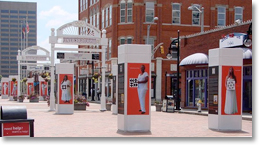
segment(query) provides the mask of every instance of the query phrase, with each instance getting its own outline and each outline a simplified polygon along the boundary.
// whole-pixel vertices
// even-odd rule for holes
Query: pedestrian
[[[140,69],[141,69],[141,73],[139,75],[137,80],[138,86],[138,95],[140,104],[140,108],[142,109],[138,110],[142,113],[140,114],[144,114],[146,113],[145,104],[145,99],[148,88],[147,85],[148,87],[148,83],[149,77],[147,72],[145,72],[145,67],[143,64]]]
[[[100,101],[100,98],[101,92],[99,88],[97,90],[98,101]]]

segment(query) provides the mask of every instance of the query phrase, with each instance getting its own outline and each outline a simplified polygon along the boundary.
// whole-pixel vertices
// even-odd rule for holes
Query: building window
[[[128,37],[127,40],[127,44],[132,44],[133,40],[132,37]]]
[[[93,26],[96,27],[96,12],[94,8],[93,13]]]
[[[96,12],[98,12],[97,15],[97,27],[99,30],[99,11]]]
[[[187,82],[186,89],[187,87],[186,93],[187,97],[186,98],[186,105],[190,107],[196,107],[196,104],[198,100],[201,100],[202,102],[202,107],[207,107],[207,86],[208,76],[207,69],[201,69],[199,70],[188,70],[186,76],[187,76],[186,81]]]
[[[226,24],[226,7],[220,6],[218,8],[218,26],[225,26]]]
[[[180,18],[181,14],[180,16],[181,13],[180,8],[180,4],[178,4],[174,3],[173,5],[172,3],[172,23],[175,24],[180,24]]]
[[[198,10],[192,10],[192,25],[200,25],[200,14]],[[194,5],[200,9],[200,5],[196,4]]]
[[[108,23],[109,17],[108,19],[109,14],[108,16],[109,9],[108,11],[109,7],[107,7],[106,10],[106,26],[107,28],[109,24]]]
[[[91,9],[90,14],[90,24],[93,25],[93,13]]]
[[[124,43],[126,42],[125,38],[120,38],[120,45],[126,44]]]
[[[125,23],[125,19],[126,15],[125,13],[126,9],[126,5],[125,1],[121,1],[120,8],[120,21],[121,23]]]
[[[109,26],[113,25],[112,24],[112,5],[110,5],[109,10]]]
[[[146,2],[146,22],[153,22],[154,14],[154,2]]]
[[[108,58],[111,59],[112,55],[112,39],[109,39],[109,54]]]
[[[149,38],[149,45],[151,45],[151,51],[152,55],[155,55],[154,54],[154,50],[153,52],[154,46],[154,38],[150,37],[152,38]],[[151,58],[153,59],[154,57],[154,56]],[[147,43],[147,41],[144,42]],[[147,40],[147,39],[146,38],[146,40]]]
[[[243,20],[243,8],[241,7],[235,7],[235,21],[238,20],[244,21]]]
[[[133,20],[132,21],[133,9],[132,11],[133,7],[133,2],[132,1],[128,1],[127,6],[127,22],[132,22]]]
[[[102,13],[102,30],[104,27],[104,21],[105,17],[104,19],[105,15],[104,17],[105,13],[105,10],[103,8]]]

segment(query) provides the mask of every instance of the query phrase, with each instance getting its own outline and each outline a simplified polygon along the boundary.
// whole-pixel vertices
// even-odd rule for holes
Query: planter
[[[39,102],[39,98],[33,98],[35,99],[30,99],[31,104],[32,103]]]
[[[23,102],[24,100],[24,98],[20,97],[18,98],[18,102]]]
[[[17,101],[17,97],[13,97],[13,100],[16,101]]]
[[[112,104],[111,103],[107,103],[106,106],[107,111],[111,111],[111,106]]]
[[[86,104],[84,103],[74,103],[74,110],[86,110]]]
[[[162,105],[161,104],[159,105],[155,105],[156,107],[156,111],[161,111]]]

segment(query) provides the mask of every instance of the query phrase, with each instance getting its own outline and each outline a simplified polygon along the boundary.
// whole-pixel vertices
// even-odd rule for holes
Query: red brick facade
[[[99,24],[98,28],[102,30],[102,10],[112,5],[112,25],[104,28],[107,32],[107,38],[112,39],[112,47],[111,58],[117,58],[118,54],[118,47],[120,44],[120,37],[132,37],[132,44],[145,44],[145,40],[147,36],[147,28],[148,24],[145,20],[146,14],[146,2],[154,2],[154,17],[160,18],[152,24],[150,31],[150,37],[154,39],[154,47],[161,43],[164,43],[165,54],[161,54],[159,49],[154,56],[155,58],[160,57],[166,60],[166,54],[168,53],[168,49],[171,42],[171,38],[177,38],[178,30],[180,30],[180,35],[183,36],[197,33],[201,31],[200,25],[192,25],[192,11],[187,8],[193,4],[198,4],[204,7],[204,30],[206,31],[217,27],[218,11],[217,6],[224,6],[226,11],[225,19],[227,25],[235,23],[234,16],[234,8],[239,6],[243,8],[243,21],[250,20],[252,19],[252,1],[250,0],[235,0],[131,0],[132,3],[132,23],[120,23],[120,4],[122,0],[96,0],[95,4],[90,6],[90,0],[88,0],[88,5],[86,10],[81,11],[82,0],[79,0],[79,20],[83,20],[88,19],[88,23],[90,23],[90,12],[94,9],[99,11]],[[219,39],[222,33],[219,35],[203,35],[200,39],[196,39],[196,41],[185,39],[183,43],[187,49],[193,49],[191,50],[181,50],[181,57],[182,58],[191,53],[195,53],[199,51],[209,49],[209,47],[217,47],[218,42],[215,42],[215,39]],[[162,69],[162,86],[161,90],[162,94],[161,99],[164,99],[165,87],[165,79],[164,75],[166,71],[171,74],[177,72],[170,71],[170,65],[178,63],[175,61],[163,60]],[[180,4],[180,24],[172,24],[172,4],[176,3]],[[167,91],[170,95],[170,83],[168,83]],[[155,60],[153,60],[155,64],[155,73],[157,68]],[[202,41],[207,41],[207,44],[202,44]],[[127,4],[130,0],[123,0]],[[110,25],[110,19],[108,19],[109,23]],[[128,13],[126,12],[126,18]]]

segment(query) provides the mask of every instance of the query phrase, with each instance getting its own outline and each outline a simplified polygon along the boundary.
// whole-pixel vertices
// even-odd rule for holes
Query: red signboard
[[[242,112],[241,107],[241,89],[242,91],[241,87],[242,71],[242,67],[240,66],[223,66],[222,69],[222,110],[221,108],[222,115],[241,115]]]
[[[29,136],[30,132],[29,130],[30,126],[29,123],[4,123],[3,126],[3,137],[18,136]]]
[[[73,90],[74,86],[73,81],[73,74],[60,74],[59,77],[59,104],[73,104],[73,94],[74,96]]]
[[[149,101],[150,95],[150,79],[150,64],[146,63],[145,64],[137,63],[129,63],[128,66],[128,83],[127,81],[128,89],[128,94],[127,98],[128,102],[127,107],[127,114],[130,115],[149,115],[150,107],[150,99]],[[140,71],[141,66],[144,66],[145,69],[144,74],[147,74],[148,78],[149,78],[147,83],[141,84],[138,87],[138,81],[142,81],[144,80],[140,80],[141,70]],[[142,111],[146,113],[141,113]]]

